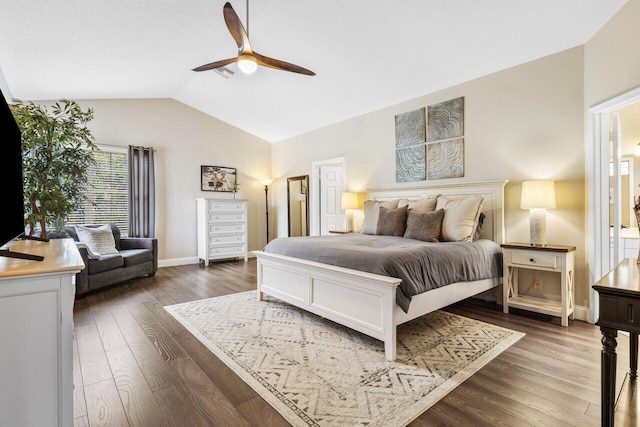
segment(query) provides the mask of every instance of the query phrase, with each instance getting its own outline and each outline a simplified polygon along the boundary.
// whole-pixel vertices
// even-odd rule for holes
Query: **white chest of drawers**
[[[197,198],[197,226],[198,258],[204,261],[206,267],[210,260],[244,257],[245,263],[248,259],[247,238],[247,199],[219,199]]]
[[[43,426],[70,427],[74,425],[73,391],[73,310],[75,294],[75,275],[85,267],[76,245],[72,239],[53,239],[49,242],[27,241],[15,241],[10,243],[12,251],[44,256],[44,261],[29,261],[0,257],[0,355],[0,426],[38,427]]]

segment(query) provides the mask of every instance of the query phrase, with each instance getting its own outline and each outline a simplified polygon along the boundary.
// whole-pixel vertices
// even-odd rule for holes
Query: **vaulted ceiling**
[[[227,67],[235,74],[227,79],[212,71],[197,73],[190,70],[196,66],[237,55],[237,49],[223,19],[223,0],[112,0],[99,2],[75,0],[0,0],[0,64],[14,98],[25,100],[139,98],[172,98],[273,143],[290,137],[557,52],[584,44],[627,0],[324,0],[320,1],[252,0],[249,4],[249,34],[253,48],[260,53],[310,69],[318,75],[312,77],[260,67],[253,75],[242,74],[235,63]],[[246,0],[231,2],[240,19],[246,23]]]

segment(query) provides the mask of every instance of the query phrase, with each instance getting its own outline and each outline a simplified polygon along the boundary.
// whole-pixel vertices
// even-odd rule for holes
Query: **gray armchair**
[[[134,278],[147,275],[153,277],[158,267],[158,259],[157,238],[144,238],[122,237],[119,229],[116,224],[111,224],[112,230],[118,253],[101,255],[98,259],[91,259],[86,247],[80,243],[74,226],[64,226],[64,232],[76,241],[86,268],[76,275],[76,296],[80,296],[89,292]],[[100,225],[93,225],[90,227],[97,227]]]

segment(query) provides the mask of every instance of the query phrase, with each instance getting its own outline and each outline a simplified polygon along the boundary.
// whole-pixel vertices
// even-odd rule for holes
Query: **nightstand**
[[[574,257],[575,247],[559,245],[533,246],[527,243],[507,243],[501,245],[503,249],[503,313],[509,313],[509,307],[517,308],[553,316],[560,317],[562,326],[568,326],[568,318],[573,319],[574,307],[574,280],[575,276]],[[561,300],[557,301],[521,295],[519,293],[518,273],[520,269],[525,269],[560,273]]]

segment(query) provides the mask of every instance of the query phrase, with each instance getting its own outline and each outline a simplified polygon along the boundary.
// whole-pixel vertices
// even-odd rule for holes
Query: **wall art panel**
[[[423,143],[426,141],[426,129],[425,108],[420,108],[420,109],[400,114],[395,116],[396,148],[405,147]]]
[[[425,145],[420,145],[407,148],[397,149],[396,152],[396,183],[420,181],[425,180]]]
[[[430,142],[460,137],[464,135],[464,97],[454,99],[429,106],[428,107],[428,116],[427,128],[428,136],[427,141]]]
[[[433,143],[427,145],[427,171],[429,180],[438,179],[464,177],[464,139],[460,138],[452,140]]]

